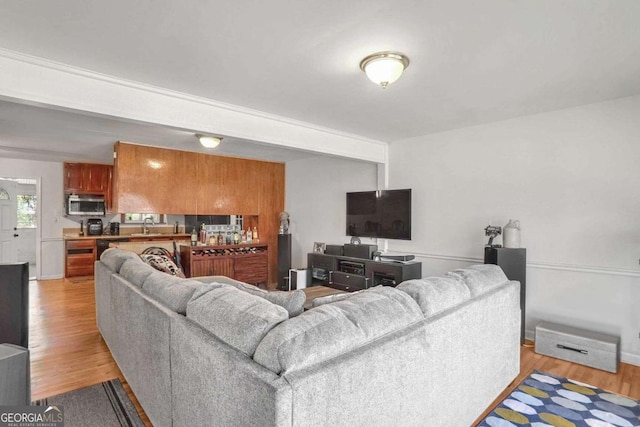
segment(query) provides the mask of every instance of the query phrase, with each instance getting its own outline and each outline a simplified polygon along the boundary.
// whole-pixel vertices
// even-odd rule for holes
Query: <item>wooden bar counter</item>
[[[193,277],[215,275],[222,275],[250,284],[266,286],[268,279],[268,243],[249,243],[234,245],[199,245],[195,246],[181,245],[179,251],[184,272],[187,277]]]

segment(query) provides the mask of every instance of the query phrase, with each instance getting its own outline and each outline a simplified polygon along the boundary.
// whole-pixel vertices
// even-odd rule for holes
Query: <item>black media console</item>
[[[374,261],[370,259],[327,254],[314,252],[308,254],[308,267],[311,278],[310,285],[323,285],[347,291],[356,291],[379,285],[394,286],[406,280],[421,278],[421,262],[412,261],[408,262],[402,262]]]

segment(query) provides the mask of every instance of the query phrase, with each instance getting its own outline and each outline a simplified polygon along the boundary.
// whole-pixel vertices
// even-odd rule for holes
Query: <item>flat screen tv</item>
[[[347,235],[352,236],[407,240],[411,240],[411,189],[402,189],[398,190],[384,190],[347,193]]]

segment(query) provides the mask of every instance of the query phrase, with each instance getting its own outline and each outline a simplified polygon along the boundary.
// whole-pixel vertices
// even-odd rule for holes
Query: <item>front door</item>
[[[17,229],[17,207],[16,192],[17,186],[15,181],[0,180],[0,263],[13,263],[17,262],[17,249],[16,245]]]

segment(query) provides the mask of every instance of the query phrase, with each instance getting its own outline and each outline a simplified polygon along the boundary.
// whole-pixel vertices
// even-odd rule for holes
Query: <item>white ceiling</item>
[[[254,1],[184,0],[95,1],[79,0],[35,1],[0,0],[0,47],[123,78],[278,115],[382,141],[393,141],[435,132],[611,99],[640,93],[640,0],[453,0],[449,1],[405,0],[326,0],[322,2],[291,0]],[[38,150],[61,151],[80,156],[104,156],[116,140],[182,147],[193,139],[192,133],[66,112],[4,103],[0,108],[0,154],[18,146],[35,154]],[[357,65],[368,54],[383,50],[398,50],[410,56],[411,64],[402,78],[384,91],[367,80]],[[282,159],[308,154],[238,141],[231,155],[273,156]]]

